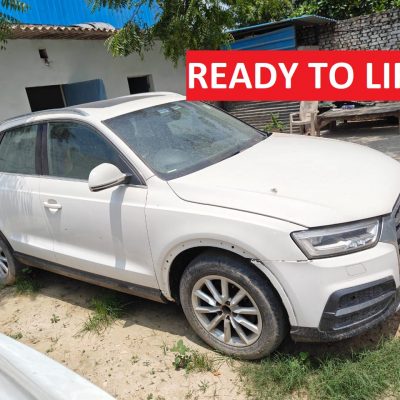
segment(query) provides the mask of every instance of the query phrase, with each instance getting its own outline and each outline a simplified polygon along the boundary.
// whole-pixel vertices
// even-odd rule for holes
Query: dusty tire
[[[7,285],[11,285],[15,283],[17,273],[19,269],[19,265],[13,254],[13,251],[8,242],[4,238],[0,233],[0,285],[3,286]]]
[[[210,251],[201,254],[192,261],[185,270],[180,283],[180,301],[187,319],[194,330],[207,344],[219,351],[228,355],[248,360],[262,358],[276,349],[285,337],[287,333],[287,320],[285,311],[278,297],[265,279],[242,259],[222,252]]]

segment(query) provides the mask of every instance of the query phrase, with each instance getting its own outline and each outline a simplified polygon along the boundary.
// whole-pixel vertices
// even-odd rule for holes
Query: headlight
[[[374,246],[377,242],[379,238],[380,226],[380,219],[376,218],[359,222],[343,225],[323,228],[311,229],[304,231],[293,232],[291,235],[293,239],[306,256],[310,259],[320,258],[345,254],[362,250]]]

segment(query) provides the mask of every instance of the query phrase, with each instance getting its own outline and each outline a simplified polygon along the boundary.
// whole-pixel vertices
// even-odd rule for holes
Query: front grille
[[[348,315],[338,316],[330,319],[328,324],[329,330],[334,331],[345,329],[351,327],[359,326],[361,324],[365,324],[373,318],[377,317],[385,311],[390,304],[392,304],[392,298],[388,298],[390,299],[385,299],[363,310],[358,311]]]
[[[347,293],[342,295],[338,300],[337,309],[342,309],[365,303],[372,299],[377,299],[389,292],[393,292],[395,289],[395,284],[393,280],[388,280],[380,284],[369,286],[363,289],[355,291],[352,290]]]
[[[331,295],[325,307],[320,323],[319,330],[328,332],[344,330],[356,327],[367,323],[383,314],[393,305],[396,300],[396,287],[395,282],[391,276],[377,281],[349,288],[338,290]]]

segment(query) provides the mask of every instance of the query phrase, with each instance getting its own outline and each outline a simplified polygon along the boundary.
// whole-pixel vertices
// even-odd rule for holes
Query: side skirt
[[[21,253],[14,252],[14,257],[20,262],[27,265],[71,278],[89,283],[118,291],[162,303],[168,303],[168,301],[159,289],[151,288],[99,275],[54,263],[50,261],[44,260]]]

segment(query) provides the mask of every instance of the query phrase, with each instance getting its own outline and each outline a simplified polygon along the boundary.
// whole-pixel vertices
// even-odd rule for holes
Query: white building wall
[[[0,120],[31,111],[25,88],[27,87],[42,86],[71,83],[94,79],[103,79],[108,98],[129,95],[128,77],[147,75],[152,75],[153,91],[171,91],[185,94],[185,70],[183,61],[175,68],[173,64],[165,59],[161,53],[158,46],[146,55],[143,61],[136,54],[125,58],[121,57],[114,58],[107,51],[102,40],[29,40],[21,39],[19,40],[9,40],[5,51],[0,51]],[[46,66],[43,60],[39,57],[38,49],[46,48],[51,66]]]

